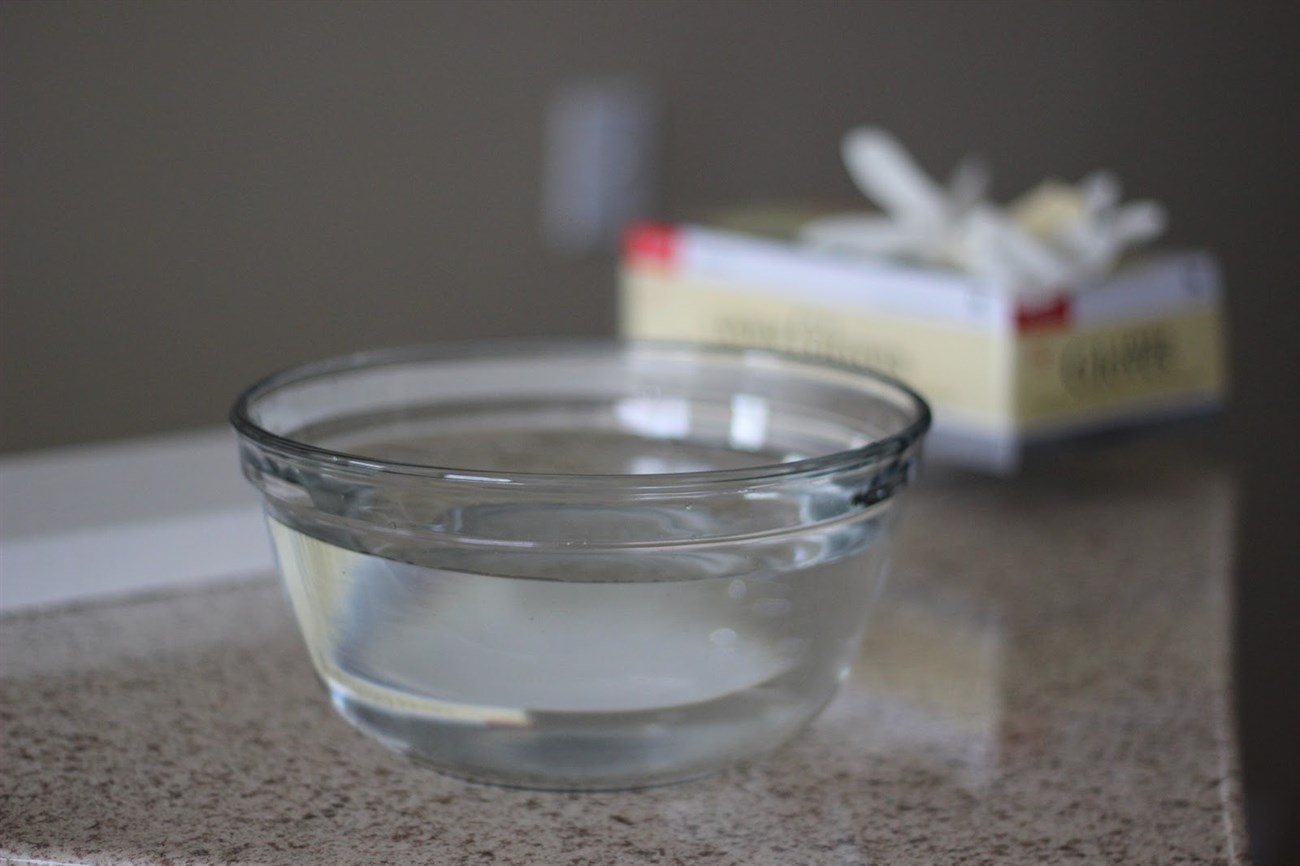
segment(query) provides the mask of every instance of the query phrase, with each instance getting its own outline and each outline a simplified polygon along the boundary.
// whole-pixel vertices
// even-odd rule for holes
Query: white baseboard
[[[234,436],[226,429],[215,429],[121,442],[0,457],[0,611],[9,611],[238,577],[273,570],[273,560],[256,493],[239,475]]]

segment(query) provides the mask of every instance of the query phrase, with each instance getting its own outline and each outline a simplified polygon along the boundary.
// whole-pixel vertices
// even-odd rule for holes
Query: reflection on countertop
[[[1242,863],[1245,857],[1228,707],[1228,587],[1232,494],[1229,475],[1192,442],[1149,438],[1076,449],[1009,481],[934,472],[916,489],[900,532],[891,580],[872,619],[861,660],[839,696],[805,734],[767,758],[697,782],[630,793],[553,794],[467,784],[409,764],[349,730],[322,699],[279,589],[270,579],[0,619],[0,744],[0,856],[19,862],[178,864],[462,863],[867,864]]]

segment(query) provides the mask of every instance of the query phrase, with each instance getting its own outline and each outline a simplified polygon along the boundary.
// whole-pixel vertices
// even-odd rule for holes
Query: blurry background
[[[542,242],[548,106],[575,83],[634,81],[658,112],[643,188],[649,213],[673,218],[707,206],[759,200],[858,201],[836,155],[840,134],[862,121],[892,129],[930,171],[941,175],[971,150],[991,159],[1001,200],[1052,174],[1072,180],[1099,166],[1116,170],[1130,195],[1164,200],[1174,218],[1170,240],[1219,252],[1229,291],[1235,389],[1227,430],[1246,488],[1239,529],[1239,654],[1252,825],[1261,860],[1300,862],[1286,830],[1300,769],[1294,690],[1300,681],[1296,476],[1300,411],[1297,229],[1300,197],[1297,14],[1284,2],[671,2],[453,2],[419,3],[4,3],[0,32],[0,451],[18,451],[219,423],[239,388],[273,368],[349,350],[418,340],[520,334],[601,334],[613,331],[612,254],[558,256]]]

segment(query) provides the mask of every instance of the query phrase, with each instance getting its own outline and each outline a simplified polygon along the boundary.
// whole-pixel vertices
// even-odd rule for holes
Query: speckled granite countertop
[[[467,784],[406,763],[351,730],[324,701],[277,585],[269,579],[108,604],[17,615],[0,621],[0,862],[93,864],[814,864],[1236,864],[1245,860],[1228,712],[1228,564],[1232,490],[1224,473],[1190,445],[1149,440],[1081,449],[1010,482],[934,473],[915,491],[901,533],[894,578],[881,603],[855,675],[824,715],[797,740],[765,759],[698,782],[626,794],[553,794]]]

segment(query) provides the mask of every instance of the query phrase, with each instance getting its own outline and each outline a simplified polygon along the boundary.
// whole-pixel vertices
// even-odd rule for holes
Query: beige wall
[[[1004,196],[1053,171],[1073,178],[1098,165],[1117,168],[1135,193],[1162,197],[1173,207],[1177,239],[1222,248],[1243,307],[1262,295],[1260,249],[1280,265],[1282,248],[1259,243],[1258,230],[1287,234],[1278,222],[1294,195],[1297,175],[1275,82],[1286,56],[1278,7],[1179,3],[489,2],[464,3],[5,3],[0,31],[0,80],[3,84],[3,300],[0,309],[0,450],[25,449],[219,422],[237,389],[274,367],[359,347],[473,335],[608,332],[613,325],[609,262],[556,260],[540,248],[538,218],[544,100],[556,84],[589,75],[634,74],[656,88],[666,113],[662,199],[667,213],[748,197],[851,197],[834,149],[842,130],[865,119],[890,126],[938,171],[972,148],[993,157]]]

